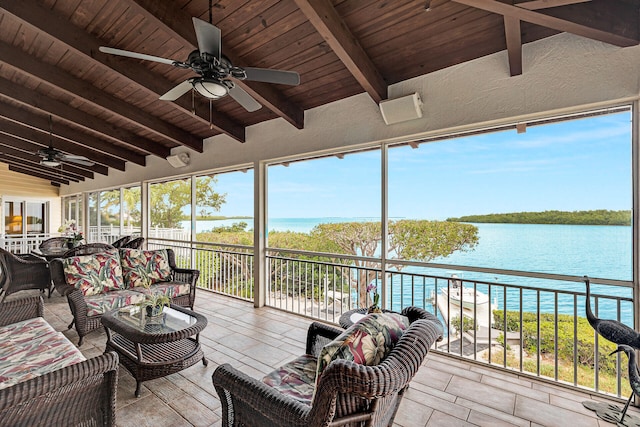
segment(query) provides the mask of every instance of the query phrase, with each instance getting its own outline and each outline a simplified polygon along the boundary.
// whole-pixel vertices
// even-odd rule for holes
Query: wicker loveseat
[[[375,316],[386,316],[386,314],[368,316],[345,331],[316,322],[311,325],[308,332],[305,354],[268,375],[261,381],[250,377],[227,364],[220,365],[214,372],[212,380],[222,404],[222,426],[298,426],[302,427],[331,426],[391,426],[404,392],[426,356],[431,345],[442,336],[442,325],[435,316],[419,308],[409,307],[401,312],[408,320],[408,326],[386,354],[381,355],[382,345],[374,329],[369,328],[374,349],[373,354],[383,358],[373,362],[365,360],[350,360],[346,355],[350,346],[362,345],[365,339],[363,324]],[[396,333],[380,330],[386,341]]]
[[[119,249],[111,248],[102,252],[60,259],[55,259],[50,262],[51,277],[58,292],[66,296],[74,319],[68,328],[75,327],[80,338],[78,345],[82,345],[84,335],[103,326],[100,321],[103,313],[115,309],[142,302],[147,294],[160,293],[170,297],[173,304],[192,309],[195,301],[195,292],[199,270],[176,268],[174,252],[170,249],[151,251],[123,248]]]
[[[118,355],[111,352],[86,360],[70,341],[50,327],[42,317],[45,306],[41,297],[31,297],[0,303],[0,394],[0,424],[10,426],[52,426],[56,425],[75,426],[116,426],[115,413],[118,372]]]

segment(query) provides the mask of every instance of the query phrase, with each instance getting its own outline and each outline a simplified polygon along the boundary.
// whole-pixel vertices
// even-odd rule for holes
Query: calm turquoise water
[[[475,224],[479,231],[479,243],[473,251],[457,252],[447,257],[438,258],[431,261],[438,263],[546,273],[550,273],[624,280],[632,280],[632,242],[630,226],[590,226],[511,224]],[[481,280],[500,283],[584,292],[584,285],[580,283],[552,281],[511,276],[501,276],[452,270],[409,268],[402,271],[409,273],[424,273],[448,277],[453,273],[466,280]],[[406,305],[407,300],[419,304],[434,291],[434,283],[417,284],[401,283],[399,277],[393,281],[393,293],[386,296],[393,306]],[[378,220],[373,218],[277,218],[269,220],[269,230],[307,232],[320,223]],[[597,285],[593,287],[593,293],[631,297],[631,289]],[[532,292],[524,292],[521,302],[525,311],[536,311],[538,307],[538,296]],[[554,312],[555,303],[551,293],[541,293],[539,307],[542,312]],[[612,302],[602,301],[598,311],[601,317],[617,317],[618,308]],[[215,226],[229,225],[240,220],[224,220],[220,221],[200,221],[197,225],[198,231],[208,230]],[[573,297],[559,297],[559,313],[574,314]],[[507,295],[507,308],[519,309],[520,295],[516,292],[510,291]],[[502,289],[492,289],[492,299],[502,308],[504,301]],[[631,307],[624,304],[619,308],[623,319],[628,319],[631,314]],[[584,298],[578,298],[578,314],[583,315]],[[479,286],[479,290],[488,293],[488,287]],[[439,281],[438,286],[446,286],[446,281]],[[248,223],[251,229],[251,220],[243,220]]]

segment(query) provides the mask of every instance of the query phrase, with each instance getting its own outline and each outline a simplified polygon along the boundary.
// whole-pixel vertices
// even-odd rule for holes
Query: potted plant
[[[78,231],[77,225],[75,219],[65,220],[64,224],[57,230],[62,233],[67,239],[67,248],[71,249],[78,245],[83,239],[82,232]]]
[[[377,285],[374,283],[370,283],[367,287],[367,293],[371,293],[372,305],[368,307],[367,313],[381,313],[382,311],[379,304],[380,295],[377,291]]]
[[[158,293],[151,294],[147,294],[145,299],[138,304],[142,308],[146,309],[146,315],[150,317],[154,317],[162,314],[164,306],[168,306],[171,304],[171,300],[168,296]]]

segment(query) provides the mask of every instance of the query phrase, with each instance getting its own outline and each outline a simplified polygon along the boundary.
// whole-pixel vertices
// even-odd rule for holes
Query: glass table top
[[[182,330],[194,325],[197,323],[197,318],[188,314],[165,306],[161,315],[151,317],[146,315],[146,311],[136,306],[130,306],[110,313],[114,318],[141,332],[148,334],[163,334]]]

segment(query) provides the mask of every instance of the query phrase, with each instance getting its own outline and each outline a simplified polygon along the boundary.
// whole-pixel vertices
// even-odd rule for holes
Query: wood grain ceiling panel
[[[54,140],[64,152],[104,159],[89,170],[76,165],[43,174],[55,185],[107,173],[109,168],[124,168],[124,158],[142,164],[145,155],[165,156],[170,148],[185,144],[201,151],[202,138],[222,133],[243,142],[245,127],[281,116],[295,127],[304,128],[303,111],[363,92],[355,70],[344,62],[323,36],[293,0],[214,0],[211,20],[222,30],[223,48],[237,65],[293,70],[301,74],[301,84],[295,87],[251,82],[238,83],[265,106],[251,114],[229,97],[213,102],[188,93],[174,102],[159,101],[157,97],[195,73],[155,62],[111,56],[98,52],[98,46],[110,46],[184,61],[196,44],[191,16],[209,21],[208,0],[0,0],[0,154],[0,160],[18,169],[17,158],[31,165],[19,170],[36,176],[38,166],[37,147],[48,146],[47,117],[52,116],[64,132]],[[425,12],[425,1],[411,0],[384,1],[308,0],[306,5],[325,7],[340,20],[344,32],[354,39],[388,85],[506,49],[505,22],[501,12],[505,5],[491,0],[449,0]],[[586,35],[607,33],[636,44],[640,34],[637,17],[640,13],[637,0],[595,0],[535,11],[549,16],[526,23],[514,15],[510,39],[521,45],[558,33],[546,26],[579,24]],[[520,50],[515,45],[512,60],[517,64]],[[505,55],[505,74],[510,71]]]

